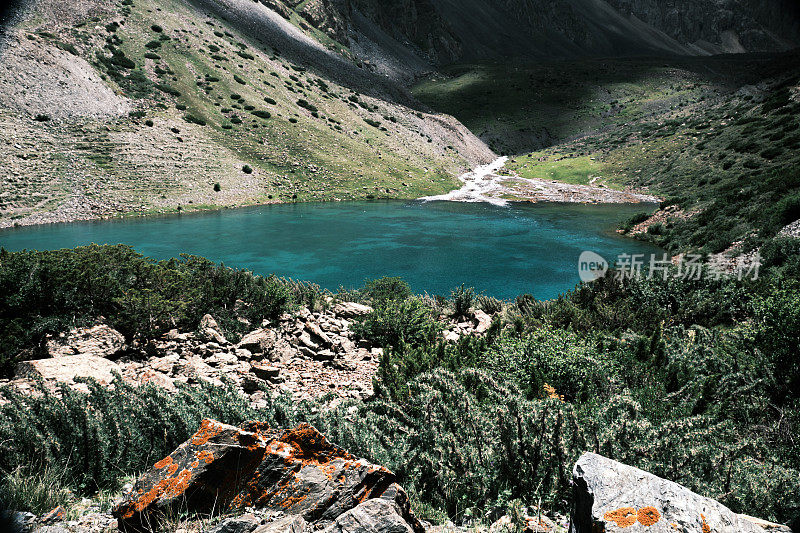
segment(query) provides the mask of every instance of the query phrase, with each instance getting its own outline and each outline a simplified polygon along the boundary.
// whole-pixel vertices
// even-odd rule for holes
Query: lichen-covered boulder
[[[592,453],[586,453],[577,462],[573,471],[573,504],[570,533],[614,533],[622,531],[626,533],[764,533],[764,530],[746,517],[736,514],[715,500],[701,496],[678,484],[661,478],[644,471]]]
[[[404,490],[398,485],[394,484],[382,493],[380,497],[367,500],[341,515],[328,527],[321,533],[419,533],[425,530],[410,510],[410,503]]]
[[[299,516],[323,528],[364,501],[387,494],[395,501],[408,501],[394,483],[395,476],[386,469],[356,457],[331,443],[314,428],[306,424],[287,430],[274,430],[259,422],[249,422],[239,428],[204,419],[198,432],[169,456],[160,461],[139,479],[131,492],[113,511],[121,529],[127,531],[149,531],[163,512],[176,508],[205,512],[231,511],[244,508],[269,509]],[[409,521],[413,530],[422,533],[418,523],[406,506],[403,519]]]

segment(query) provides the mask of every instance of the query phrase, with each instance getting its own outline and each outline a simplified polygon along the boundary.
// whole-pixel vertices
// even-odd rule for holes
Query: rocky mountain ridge
[[[432,66],[471,61],[514,57],[527,59],[655,55],[707,55],[729,53],[785,51],[800,46],[800,8],[789,0],[758,2],[747,0],[674,0],[667,2],[648,0],[502,0],[498,2],[483,0],[406,0],[400,3],[385,3],[372,0],[312,0],[304,2],[288,1],[306,21],[354,51],[356,56],[379,65],[391,57],[398,60],[409,52]]]

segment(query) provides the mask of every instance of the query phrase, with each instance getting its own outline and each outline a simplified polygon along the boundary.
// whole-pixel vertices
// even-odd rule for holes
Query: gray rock
[[[259,527],[254,533],[303,533],[307,525],[305,520],[300,515],[290,515]]]
[[[224,520],[215,527],[207,532],[209,533],[250,533],[256,529],[260,524],[260,520],[253,514],[248,514],[241,516]]]
[[[592,453],[586,453],[577,462],[573,471],[573,506],[570,533],[592,533],[598,531],[612,533],[624,530],[628,533],[644,531],[651,533],[763,533],[763,529],[714,500],[701,496],[678,484],[661,478],[644,471]]]
[[[253,353],[264,353],[269,351],[274,346],[276,339],[276,333],[271,330],[261,328],[245,335],[238,344],[238,347],[248,350]]]
[[[76,377],[85,377],[92,378],[103,384],[111,384],[114,380],[113,372],[121,372],[120,366],[104,358],[88,355],[74,355],[72,356],[49,359],[25,361],[18,364],[16,370],[17,376],[34,377],[39,376],[44,379],[67,383],[72,383]]]
[[[281,370],[280,368],[268,365],[261,363],[253,363],[251,366],[251,372],[258,378],[269,381],[273,381],[279,377]]]
[[[338,517],[332,525],[325,529],[323,533],[415,533],[412,528],[400,515],[392,502],[381,499],[371,499],[362,503]]]
[[[227,345],[229,343],[222,333],[218,324],[214,318],[210,315],[206,314],[201,319],[198,333],[201,338],[206,340],[215,342],[221,345]]]
[[[89,328],[72,329],[69,333],[48,341],[47,347],[50,357],[64,357],[76,355],[90,355],[98,357],[112,357],[125,349],[126,345],[124,336],[116,330],[104,324],[100,324]]]
[[[373,308],[369,306],[353,302],[343,302],[334,306],[334,314],[347,318],[353,318],[369,314],[369,313],[373,312]]]

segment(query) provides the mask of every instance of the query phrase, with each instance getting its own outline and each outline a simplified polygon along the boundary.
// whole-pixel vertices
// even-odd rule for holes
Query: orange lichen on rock
[[[702,523],[701,525],[702,533],[711,533],[711,527],[707,524],[706,519],[706,518],[702,513],[701,515]]]
[[[158,498],[163,497],[174,497],[182,493],[188,486],[192,476],[190,470],[184,470],[176,477],[168,477],[163,479],[149,491],[141,496],[131,505],[124,509],[120,516],[126,519],[132,518],[136,512],[140,512]]]
[[[196,446],[201,446],[207,443],[212,438],[220,434],[225,429],[222,426],[208,419],[204,419],[201,423],[200,427],[191,440],[191,443]]]
[[[154,468],[158,469],[162,469],[166,467],[171,464],[172,464],[173,460],[171,456],[168,456],[159,461],[160,462],[155,463]]]
[[[196,457],[200,460],[205,462],[206,464],[210,464],[215,458],[213,452],[206,450],[202,450],[196,453]]]
[[[639,509],[637,513],[639,523],[647,527],[651,526],[658,522],[662,518],[659,512],[655,507],[649,506]]]
[[[606,521],[615,522],[619,528],[625,528],[631,526],[637,522],[638,518],[636,509],[629,507],[625,507],[604,514],[604,518]]]

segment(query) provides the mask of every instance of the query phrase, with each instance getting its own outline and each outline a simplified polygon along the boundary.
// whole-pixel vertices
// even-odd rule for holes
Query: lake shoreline
[[[364,202],[383,202],[392,201],[405,202],[446,201],[456,203],[477,203],[454,200],[429,200],[413,197],[408,198],[398,197],[381,197],[373,198],[339,200],[279,201],[244,203],[233,205],[223,205],[181,206],[181,210],[175,209],[140,211],[132,211],[110,214],[77,214],[71,216],[55,213],[37,213],[21,219],[9,220],[0,219],[0,236],[4,232],[29,227],[90,222],[97,222],[132,219],[141,219],[169,217],[178,217],[188,215],[200,215],[231,210],[282,205],[297,205]],[[647,197],[653,200],[617,201],[609,200],[587,201],[548,199],[507,199],[507,206],[530,204],[564,204],[587,205],[630,205],[641,204],[645,206],[656,205],[661,201],[655,197]]]
[[[474,203],[483,202],[502,206],[518,203],[566,203],[592,205],[603,204],[657,204],[662,200],[656,196],[630,191],[621,191],[589,185],[578,185],[543,179],[530,179],[498,174],[508,158],[502,157],[489,164],[477,168],[458,177],[465,185],[442,195],[422,197],[406,197],[398,196],[343,200],[331,199],[297,200],[287,201],[276,199],[240,203],[231,205],[215,204],[190,204],[177,206],[173,208],[157,208],[144,211],[131,210],[126,212],[121,206],[114,207],[101,204],[83,195],[74,195],[55,211],[34,213],[18,219],[0,218],[0,231],[20,227],[67,223],[183,215],[259,206],[318,203],[325,204],[332,203],[362,201],[443,201]]]

